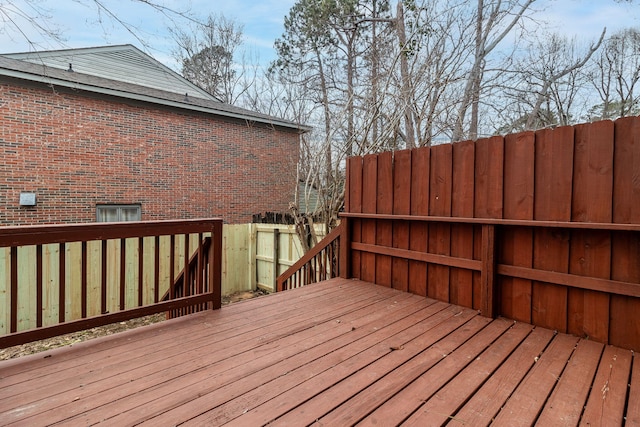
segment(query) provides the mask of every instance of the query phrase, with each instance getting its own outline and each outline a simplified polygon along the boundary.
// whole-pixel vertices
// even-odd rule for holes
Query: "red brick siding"
[[[181,112],[147,104],[124,103],[117,99],[92,97],[82,93],[65,92],[54,88],[21,86],[5,82],[0,87],[0,225],[19,225],[45,223],[95,222],[96,204],[142,204],[142,220],[221,217],[228,223],[250,222],[252,214],[267,211],[285,211],[292,198],[295,184],[295,164],[298,158],[299,140],[297,133],[239,121],[224,120],[205,114]],[[19,207],[20,191],[37,193],[37,206],[33,208]]]

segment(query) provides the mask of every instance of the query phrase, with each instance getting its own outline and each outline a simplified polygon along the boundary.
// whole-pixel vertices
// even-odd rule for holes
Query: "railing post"
[[[351,252],[350,243],[351,229],[350,231],[351,221],[349,218],[342,218],[341,223],[342,231],[341,229],[339,248],[339,277],[346,279],[350,278],[351,274]]]
[[[492,318],[496,316],[496,303],[497,299],[496,280],[496,249],[495,242],[496,226],[486,224],[482,226],[482,248],[481,255],[482,259],[481,282],[481,294],[482,298],[481,305],[481,315]]]
[[[221,296],[222,291],[221,287],[222,265],[222,238],[223,226],[222,219],[214,223],[212,228],[211,247],[209,254],[210,275],[209,276],[209,288],[212,293],[212,309],[217,309],[221,308],[222,299]]]
[[[87,271],[88,269],[87,242],[82,240],[81,245],[81,316],[83,319],[87,317],[88,295],[88,284]]]

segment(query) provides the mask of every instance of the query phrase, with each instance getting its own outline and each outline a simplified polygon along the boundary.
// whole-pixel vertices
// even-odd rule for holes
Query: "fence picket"
[[[461,217],[472,217],[474,213],[474,200],[475,184],[474,180],[475,166],[475,145],[472,140],[453,144],[453,168],[454,172],[452,178],[452,206],[451,215]],[[450,302],[469,307],[473,306],[473,272],[466,269],[452,268],[450,274]],[[451,256],[473,259],[473,245],[467,244],[474,239],[474,229],[472,225],[462,224],[451,224]]]
[[[377,156],[373,155],[368,155],[363,158],[362,199],[362,211],[365,213],[376,213],[377,183]],[[363,253],[361,256],[361,278],[366,281],[375,282],[376,263],[376,255],[369,253]],[[362,243],[376,244],[376,220],[364,220],[362,223]]]
[[[453,153],[451,144],[444,144],[431,148],[431,162],[429,215],[438,216],[451,216],[452,198],[453,164]],[[442,265],[429,266],[427,285],[427,296],[444,301],[449,301],[449,278],[450,268]],[[429,225],[428,251],[440,255],[450,255],[451,237],[451,224],[445,223],[434,224]]]
[[[411,176],[410,211],[412,215],[429,215],[430,188],[429,182],[431,163],[431,150],[428,146],[412,150]],[[423,296],[427,296],[427,287],[428,267],[427,263],[411,260],[409,262],[409,280],[408,287],[409,291],[415,294]],[[429,225],[425,223],[410,223],[409,249],[423,252],[427,252],[429,232]]]
[[[393,213],[393,194],[394,190],[393,179],[393,153],[387,152],[378,155],[377,164],[376,213],[385,214],[389,214]],[[375,282],[386,287],[390,287],[392,282],[392,257],[385,255],[376,255],[375,266]],[[382,246],[391,247],[393,244],[393,227],[391,223],[380,223],[376,225],[376,244]]]
[[[504,172],[504,219],[533,220],[534,202],[535,135],[532,131],[505,136]],[[526,279],[507,277],[503,277],[501,290],[502,294],[502,300],[501,310],[504,316],[517,320],[530,323],[532,314],[531,306],[532,290],[532,282]],[[522,228],[510,227],[502,230],[503,237],[499,257],[501,263],[523,267],[531,268],[533,260],[533,230],[529,228]]]
[[[394,153],[393,180],[393,214],[406,215],[410,214],[411,204],[411,174],[412,150],[401,150]],[[409,261],[395,256],[392,260],[392,288],[408,291]],[[406,222],[401,222],[392,225],[392,245],[394,248],[409,249],[410,225]]]

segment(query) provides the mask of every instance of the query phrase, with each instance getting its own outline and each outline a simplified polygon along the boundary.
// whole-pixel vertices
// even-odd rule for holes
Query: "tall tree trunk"
[[[378,81],[379,65],[377,31],[377,22],[374,20],[378,18],[378,10],[377,1],[373,0],[373,9],[372,36],[371,67],[371,83],[372,87],[371,98],[371,107],[373,111],[371,141],[372,139],[372,145],[376,145],[378,142],[379,133],[378,124],[378,89]]]
[[[477,11],[475,26],[475,52],[473,65],[466,82],[463,98],[458,113],[453,135],[453,141],[458,141],[465,138],[464,123],[468,108],[471,106],[472,111],[469,129],[468,137],[472,139],[477,139],[478,123],[478,111],[481,82],[481,66],[484,54],[483,25],[483,14],[484,4],[483,0],[478,0]]]
[[[479,103],[480,96],[482,76],[483,73],[480,65],[484,59],[483,57],[485,40],[483,36],[483,12],[484,4],[483,0],[478,0],[478,14],[476,24],[475,62],[475,65],[472,76],[471,95],[471,117],[469,131],[469,138],[475,141],[478,137]]]
[[[523,3],[518,12],[511,14],[512,18],[506,27],[489,43],[489,37],[492,29],[499,25],[501,20],[500,1],[490,10],[485,23],[484,0],[478,0],[475,28],[475,49],[474,62],[467,81],[454,127],[453,136],[454,141],[460,140],[465,137],[464,122],[469,106],[472,110],[469,127],[468,138],[477,139],[479,123],[479,103],[482,87],[482,82],[484,71],[484,62],[487,57],[512,29],[522,17],[527,9],[536,0],[527,0]]]
[[[322,59],[319,51],[315,51],[321,85],[321,89],[323,109],[324,114],[325,130],[325,185],[328,185],[333,182],[332,152],[331,145],[331,114],[328,99],[328,89]]]
[[[347,71],[347,121],[347,156],[353,155],[353,145],[355,141],[354,107],[354,85],[355,63],[356,61],[354,49],[355,33],[354,29],[354,33],[348,36],[348,40]]]
[[[411,87],[408,67],[406,34],[404,16],[403,2],[398,0],[396,18],[396,27],[399,44],[401,49],[400,56],[400,68],[402,83],[402,99],[404,111],[405,127],[405,136],[407,148],[415,148],[415,134],[412,111],[411,92]]]

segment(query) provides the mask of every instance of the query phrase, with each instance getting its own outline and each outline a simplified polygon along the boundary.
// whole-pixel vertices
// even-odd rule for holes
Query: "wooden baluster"
[[[120,241],[120,270],[119,293],[119,306],[120,310],[125,310],[126,277],[126,239],[122,238]]]
[[[169,268],[170,272],[169,277],[170,277],[169,290],[169,299],[172,300],[176,299],[175,291],[175,237],[173,234],[170,237],[170,255]]]
[[[42,249],[42,245],[37,245],[36,248],[36,324],[37,328],[42,327],[43,319],[42,321],[43,301],[43,270]]]
[[[198,247],[196,269],[196,282],[197,294],[203,294],[203,270],[204,272],[203,263],[203,233],[198,233]]]
[[[18,258],[18,251],[16,246],[12,246],[10,251],[11,263],[11,297],[10,332],[17,332],[18,301],[18,271],[17,264]]]
[[[154,303],[159,302],[159,285],[160,285],[159,281],[160,267],[159,269],[160,263],[160,237],[155,235],[154,256]]]
[[[327,273],[329,277],[330,278],[334,277],[333,273],[333,269],[334,265],[333,266],[334,252],[334,246],[332,242],[327,248],[328,254],[328,258],[327,263],[328,261],[327,269]]]
[[[107,244],[107,240],[102,240],[101,245],[101,313],[104,314],[108,313],[107,304]]]
[[[190,286],[191,284],[189,270],[189,260],[190,256],[189,249],[189,234],[184,234],[184,254],[183,277],[183,296],[191,296],[191,291]]]
[[[59,286],[58,313],[58,318],[60,323],[64,323],[66,316],[65,317],[66,311],[66,243],[59,243]]]
[[[83,241],[81,244],[81,318],[87,318],[88,293],[87,270],[87,242]]]
[[[214,264],[215,250],[214,243],[216,236],[214,235],[215,231],[211,231],[211,238],[208,251],[207,262],[207,273],[206,278],[207,292],[211,293],[215,292],[214,279],[214,273],[213,268]],[[211,307],[213,310],[213,303]]]
[[[144,269],[144,242],[143,237],[139,237],[138,240],[138,306],[140,307],[144,305],[144,279],[143,275]]]

